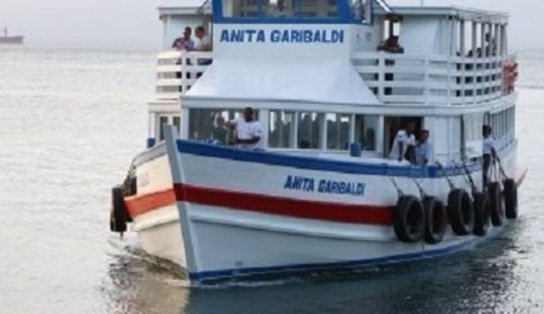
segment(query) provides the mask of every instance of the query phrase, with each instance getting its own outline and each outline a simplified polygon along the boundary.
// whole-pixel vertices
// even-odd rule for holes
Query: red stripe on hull
[[[171,205],[176,203],[176,197],[173,189],[170,188],[165,190],[142,195],[139,195],[127,197],[124,198],[126,208],[131,218],[133,218],[137,216],[157,209],[166,206]]]
[[[392,207],[357,205],[336,203],[296,199],[234,191],[230,191],[193,186],[182,184],[175,184],[176,200],[215,206],[227,207],[233,209],[310,219],[333,221],[337,222],[388,225],[392,224]]]

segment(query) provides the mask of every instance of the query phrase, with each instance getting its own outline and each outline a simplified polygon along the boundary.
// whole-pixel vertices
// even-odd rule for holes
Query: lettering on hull
[[[318,179],[300,176],[288,175],[284,183],[283,188],[289,190],[296,190],[304,192],[315,192],[320,193],[335,194],[359,196],[363,196],[365,191],[365,183],[357,182],[340,181],[328,179]]]
[[[254,29],[238,30],[225,30],[227,29],[221,31],[220,42],[231,43],[264,43],[268,42],[275,43],[320,43],[329,44],[344,43],[344,30],[258,30]]]

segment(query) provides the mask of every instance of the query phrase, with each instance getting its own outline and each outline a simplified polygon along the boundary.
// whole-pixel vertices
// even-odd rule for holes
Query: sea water
[[[544,53],[528,52],[519,54],[520,70],[517,128],[520,158],[530,166],[529,173],[520,192],[520,218],[508,226],[501,235],[462,253],[445,257],[390,266],[365,268],[357,272],[318,274],[256,282],[237,282],[190,289],[182,276],[141,253],[132,234],[122,240],[108,230],[110,187],[122,181],[133,157],[144,148],[147,135],[147,102],[154,97],[154,52],[24,48],[0,48],[0,225],[0,313],[328,313],[443,313],[544,312],[544,159],[542,121],[544,117]]]

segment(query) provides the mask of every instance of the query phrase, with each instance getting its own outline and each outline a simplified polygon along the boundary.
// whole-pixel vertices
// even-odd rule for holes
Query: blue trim
[[[346,25],[354,23],[352,19],[348,20],[342,20],[335,18],[276,18],[272,19],[255,17],[249,18],[223,18],[215,19],[214,24],[262,24],[260,25],[268,24],[298,24],[302,25],[313,24],[331,24]]]
[[[223,280],[235,277],[244,277],[264,275],[278,273],[284,274],[295,273],[307,273],[313,271],[338,270],[345,269],[356,269],[362,267],[381,264],[388,264],[435,257],[454,253],[470,246],[478,242],[479,238],[474,238],[446,248],[405,254],[394,255],[385,257],[361,260],[333,263],[311,264],[302,264],[266,267],[243,268],[237,269],[229,269],[213,271],[198,272],[189,274],[189,278],[195,281],[202,282],[218,280]]]
[[[251,151],[221,146],[205,144],[197,142],[184,140],[178,140],[177,145],[178,151],[182,153],[240,161],[264,164],[290,167],[294,168],[355,174],[404,177],[431,178],[440,178],[445,176],[444,173],[449,176],[465,175],[462,165],[458,165],[442,170],[436,166],[430,166],[425,168],[412,166],[395,166],[384,164],[372,164],[361,162],[339,161],[321,158],[298,156],[265,151]],[[481,163],[477,162],[473,162],[467,165],[470,172],[481,171]]]

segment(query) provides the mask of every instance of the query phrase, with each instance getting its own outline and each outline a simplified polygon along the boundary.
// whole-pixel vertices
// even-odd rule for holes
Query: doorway
[[[416,125],[415,135],[422,129],[423,117],[407,116],[385,116],[384,119],[384,156],[386,159],[389,155],[393,142],[398,131],[404,128],[409,121],[414,121]]]

